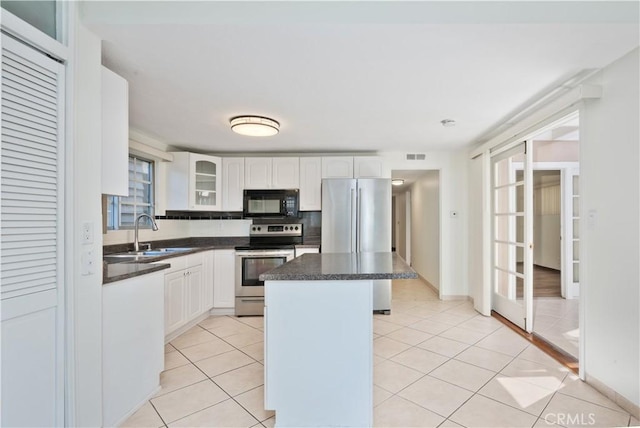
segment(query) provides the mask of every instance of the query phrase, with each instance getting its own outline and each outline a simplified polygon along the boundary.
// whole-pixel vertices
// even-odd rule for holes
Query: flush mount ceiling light
[[[443,127],[452,127],[456,125],[456,121],[452,119],[444,119],[439,122],[441,123]]]
[[[231,119],[230,122],[231,129],[236,133],[247,136],[271,136],[278,133],[280,124],[276,121],[269,118],[258,116],[238,116]]]
[[[392,185],[397,186],[399,186],[404,184],[404,179],[392,179]]]

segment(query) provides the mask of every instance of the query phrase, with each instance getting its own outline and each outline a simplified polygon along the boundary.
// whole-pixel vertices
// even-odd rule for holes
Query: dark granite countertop
[[[224,249],[233,249],[237,246],[247,242],[248,238],[228,238],[224,239],[198,238],[189,238],[187,239],[157,241],[151,244],[153,248],[179,247],[190,248],[188,251],[170,252],[161,255],[140,257],[136,260],[125,259],[121,261],[117,260],[112,260],[103,263],[103,285],[130,278],[169,268],[171,264],[158,264],[157,262],[176,257],[179,257],[204,251]],[[132,244],[122,244],[103,247],[103,255],[107,256],[132,250]]]
[[[103,263],[103,285],[115,282],[158,271],[170,268],[172,266],[168,263],[117,263],[109,264]]]
[[[366,280],[389,279],[417,279],[417,273],[410,267],[395,253],[337,253],[305,254],[275,269],[260,275],[260,280],[274,280],[278,281],[289,280],[305,281],[326,280]]]

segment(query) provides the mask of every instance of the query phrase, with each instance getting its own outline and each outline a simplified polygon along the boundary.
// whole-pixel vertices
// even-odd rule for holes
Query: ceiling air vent
[[[406,154],[406,159],[409,160],[424,160],[426,159],[426,155],[424,154]]]

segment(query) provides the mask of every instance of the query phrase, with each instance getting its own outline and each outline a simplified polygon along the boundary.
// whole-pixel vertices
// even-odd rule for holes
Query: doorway
[[[396,184],[392,186],[394,206],[394,223],[392,227],[394,238],[394,246],[397,254],[401,257],[435,290],[440,290],[440,268],[441,264],[440,245],[440,170],[392,170],[392,178]]]
[[[524,330],[538,336],[577,360],[579,353],[578,297],[579,289],[579,118],[577,112],[527,140],[491,152],[492,208],[492,308]]]

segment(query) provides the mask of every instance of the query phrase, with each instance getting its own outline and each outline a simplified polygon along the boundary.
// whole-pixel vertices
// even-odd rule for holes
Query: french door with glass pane
[[[492,236],[492,309],[526,331],[532,332],[533,294],[532,290],[533,256],[533,201],[531,155],[531,142],[527,141],[496,150],[491,155]]]

